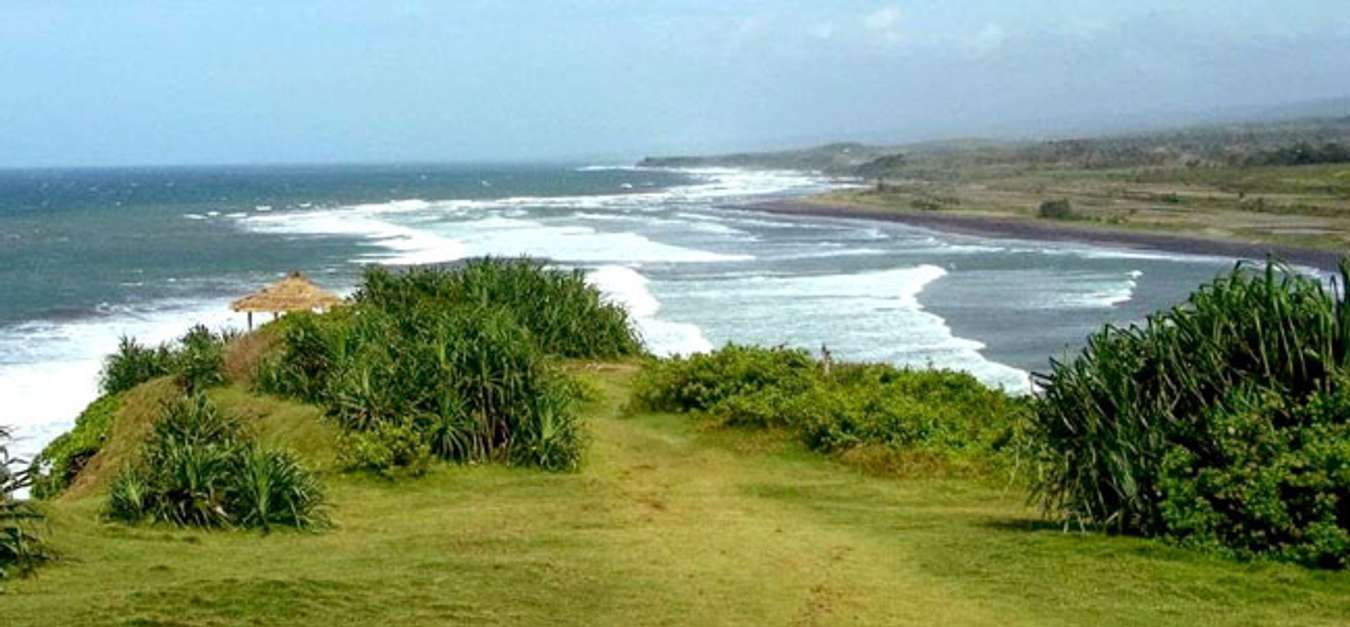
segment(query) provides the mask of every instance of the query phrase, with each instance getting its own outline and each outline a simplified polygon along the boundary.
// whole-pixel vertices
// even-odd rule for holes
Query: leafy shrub
[[[420,269],[397,275],[378,269],[369,270],[352,306],[328,313],[291,316],[283,324],[280,351],[264,360],[254,384],[266,392],[297,397],[322,405],[328,416],[356,435],[349,438],[344,455],[349,466],[385,472],[411,464],[414,471],[423,463],[422,449],[448,461],[497,461],[563,471],[578,468],[584,441],[575,407],[582,390],[552,363],[552,354],[604,356],[634,352],[638,346],[622,310],[601,302],[597,291],[585,285],[580,275],[546,270],[534,262],[485,260],[453,270]]]
[[[804,391],[821,376],[820,365],[804,350],[780,347],[768,348],[728,344],[713,353],[691,355],[650,362],[638,376],[634,388],[634,400],[639,406],[660,411],[708,412],[720,404],[734,402],[741,405],[746,422],[778,423],[771,409],[767,413],[753,410],[751,397],[766,390],[774,390],[794,394]],[[759,404],[772,403],[773,399],[761,397]]]
[[[180,340],[180,348],[175,355],[174,369],[181,387],[189,393],[209,388],[223,383],[224,347],[227,338],[224,333],[218,334],[213,333],[203,325],[198,324],[192,327]]]
[[[117,394],[131,389],[149,380],[173,374],[184,391],[192,392],[214,386],[224,382],[224,345],[234,337],[230,332],[214,333],[201,324],[193,326],[174,346],[165,344],[153,348],[141,345],[133,338],[121,337],[117,351],[106,357],[100,376],[101,389],[105,395]]]
[[[105,395],[95,400],[77,418],[72,430],[59,436],[47,445],[34,459],[30,467],[30,475],[32,480],[31,493],[35,498],[50,498],[57,495],[70,485],[84,466],[102,447],[121,404],[121,397],[117,395]]]
[[[286,452],[262,450],[244,435],[238,423],[220,414],[202,393],[170,403],[145,443],[140,462],[119,474],[111,485],[107,510],[110,517],[133,523],[148,519],[187,526],[219,527],[238,526],[268,529],[274,525],[308,528],[323,524],[323,495],[316,480]]]
[[[1040,205],[1038,209],[1038,217],[1045,219],[1064,220],[1070,219],[1075,216],[1069,200],[1065,199],[1044,200]]]
[[[327,523],[322,511],[324,498],[321,486],[312,474],[301,466],[289,452],[264,449],[253,443],[243,448],[234,461],[234,484],[231,496],[230,509],[237,525],[268,530],[274,525],[304,528],[312,528]]]
[[[628,312],[620,305],[605,301],[599,291],[587,283],[583,272],[548,269],[540,262],[524,258],[513,260],[486,258],[467,262],[456,268],[416,268],[397,274],[381,267],[372,267],[366,271],[362,285],[354,297],[355,302],[369,304],[400,317],[419,307],[490,305],[506,309],[534,337],[541,351],[552,355],[581,358],[610,358],[640,354],[643,348],[630,323]]]
[[[793,431],[813,450],[844,455],[863,448],[898,456],[924,453],[947,471],[988,466],[1014,454],[1014,437],[1020,430],[1026,403],[984,386],[968,374],[937,370],[907,370],[879,364],[837,364],[828,375],[805,350],[749,347],[730,344],[713,353],[651,362],[637,378],[633,395],[637,407],[650,410],[696,412],[732,426],[785,427]]]
[[[36,524],[44,518],[29,502],[17,499],[15,493],[28,485],[28,471],[17,469],[24,465],[23,461],[9,456],[7,445],[11,438],[10,431],[0,426],[0,578],[27,573],[36,565],[50,557],[35,529]]]
[[[1051,374],[1039,377],[1043,391],[1036,405],[1033,434],[1040,447],[1042,467],[1034,489],[1045,508],[1072,521],[1217,548],[1241,556],[1266,554],[1311,564],[1345,567],[1350,559],[1350,427],[1350,380],[1346,374],[1350,349],[1350,306],[1316,280],[1270,262],[1261,273],[1246,264],[1202,287],[1182,305],[1149,317],[1142,326],[1108,327],[1090,337],[1081,355],[1067,363],[1053,362]],[[1342,275],[1350,271],[1350,262],[1343,262]]]
[[[100,377],[100,387],[105,395],[117,394],[131,389],[147,381],[170,373],[173,366],[173,356],[168,346],[148,347],[140,345],[132,338],[124,336],[120,339],[117,351],[106,357]]]
[[[391,477],[401,474],[418,476],[426,472],[432,459],[431,446],[423,435],[412,424],[389,421],[375,424],[372,428],[362,431],[347,431],[339,443],[339,462],[349,469],[374,472]]]

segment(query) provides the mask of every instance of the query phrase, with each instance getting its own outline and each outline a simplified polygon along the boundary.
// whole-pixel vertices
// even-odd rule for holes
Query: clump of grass
[[[425,465],[423,451],[449,462],[490,461],[568,471],[579,467],[584,440],[576,407],[582,390],[553,363],[556,356],[606,358],[638,353],[641,346],[622,308],[603,301],[580,273],[551,270],[534,261],[485,259],[452,269],[418,269],[396,274],[380,268],[369,269],[351,305],[326,314],[292,316],[284,322],[280,350],[264,361],[255,379],[258,389],[322,404],[328,416],[353,433],[343,457],[350,467],[384,472],[393,469],[418,470]]]
[[[1270,262],[1262,271],[1244,264],[1195,292],[1185,303],[1127,328],[1108,326],[1090,337],[1082,353],[1068,362],[1053,362],[1050,374],[1038,378],[1043,391],[1036,405],[1033,434],[1041,449],[1041,470],[1033,485],[1043,508],[1074,523],[1172,539],[1241,556],[1265,555],[1321,566],[1344,567],[1350,563],[1350,376],[1350,303],[1317,280]],[[1350,261],[1342,262],[1342,279],[1350,275]]]
[[[121,404],[121,395],[105,395],[95,400],[77,417],[73,429],[59,436],[47,445],[33,460],[30,469],[32,483],[31,494],[37,498],[50,498],[59,494],[70,485],[84,466],[102,447]]]
[[[237,422],[219,413],[202,393],[169,403],[144,446],[140,461],[117,476],[110,486],[107,514],[112,518],[132,523],[149,520],[186,526],[259,528],[267,531],[275,525],[309,529],[326,523],[323,494],[318,481],[287,452],[263,449],[246,436]]]
[[[51,557],[35,527],[44,517],[28,502],[17,498],[15,493],[29,485],[29,475],[23,460],[10,457],[7,446],[12,436],[7,428],[0,427],[0,579],[28,573],[38,564]]]
[[[839,455],[848,460],[866,460],[865,467],[941,473],[981,472],[1012,460],[1025,409],[1025,402],[984,386],[968,374],[941,370],[909,370],[881,364],[837,364],[828,372],[804,350],[783,348],[763,348],[730,344],[712,353],[650,362],[634,383],[634,404],[641,409],[698,413],[730,426],[786,428],[796,433],[810,449]]]

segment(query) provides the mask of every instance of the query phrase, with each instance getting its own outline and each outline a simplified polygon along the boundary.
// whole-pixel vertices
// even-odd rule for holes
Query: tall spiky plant
[[[1262,270],[1245,263],[1196,291],[1186,302],[1127,328],[1109,326],[1089,337],[1086,348],[1074,360],[1052,362],[1051,373],[1037,377],[1042,391],[1037,405],[1035,433],[1042,447],[1043,465],[1033,489],[1044,508],[1076,523],[1150,535],[1193,536],[1198,533],[1218,544],[1243,544],[1241,552],[1284,551],[1299,543],[1307,524],[1350,530],[1350,481],[1346,469],[1311,488],[1340,505],[1341,513],[1304,511],[1293,495],[1268,506],[1287,509],[1287,520],[1260,532],[1268,541],[1247,539],[1250,529],[1267,523],[1249,519],[1251,503],[1233,502],[1229,496],[1244,489],[1234,465],[1239,460],[1265,467],[1313,454],[1336,469],[1338,451],[1350,450],[1350,442],[1328,454],[1313,452],[1306,438],[1314,432],[1337,438],[1350,437],[1339,399],[1347,392],[1347,360],[1350,356],[1350,308],[1345,295],[1282,264],[1270,261]],[[1251,459],[1232,449],[1228,436],[1248,427],[1269,433],[1270,447]],[[1293,486],[1315,480],[1291,460],[1289,476],[1267,479],[1289,487],[1287,495],[1300,491]],[[1350,261],[1341,262],[1342,281],[1350,277]]]
[[[35,528],[44,516],[27,501],[18,499],[15,493],[29,485],[29,478],[25,460],[9,457],[8,444],[11,439],[11,431],[0,425],[0,578],[27,573],[38,563],[48,558],[49,554]]]

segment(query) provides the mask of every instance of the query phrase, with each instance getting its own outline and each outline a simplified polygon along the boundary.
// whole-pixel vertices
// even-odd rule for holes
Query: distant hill
[[[759,169],[807,170],[839,174],[849,173],[858,166],[894,152],[894,147],[868,145],[859,143],[833,143],[811,148],[756,153],[750,152],[703,156],[646,157],[638,165],[648,167],[676,167],[685,168],[708,167],[733,167]]]
[[[1252,121],[1216,122],[1159,130],[1039,140],[1010,140],[963,138],[888,145],[845,142],[800,149],[701,156],[646,157],[638,165],[653,167],[727,167],[816,171],[835,175],[873,178],[925,173],[931,174],[933,170],[973,165],[1017,164],[1050,167],[1098,168],[1152,166],[1242,165],[1267,158],[1269,154],[1331,143],[1350,145],[1350,98],[1290,105],[1265,111]],[[1301,112],[1314,112],[1316,116],[1294,117]]]

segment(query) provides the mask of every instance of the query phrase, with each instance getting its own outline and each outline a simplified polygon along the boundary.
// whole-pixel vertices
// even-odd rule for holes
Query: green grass
[[[604,394],[586,410],[593,441],[582,472],[561,474],[494,465],[440,466],[422,478],[396,481],[330,473],[325,477],[336,527],[325,533],[210,532],[151,526],[131,528],[98,521],[101,497],[72,497],[45,506],[53,516],[49,537],[66,559],[12,584],[0,604],[9,625],[328,625],[490,623],[586,625],[639,624],[1343,624],[1350,616],[1350,575],[1279,564],[1231,562],[1133,538],[1065,533],[1041,524],[1016,490],[961,480],[900,480],[868,476],[802,448],[784,433],[710,427],[687,416],[622,413],[631,367],[579,368]],[[248,407],[264,438],[328,437],[308,426],[314,409],[250,397],[235,389],[213,395],[223,409]]]

